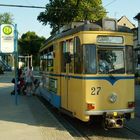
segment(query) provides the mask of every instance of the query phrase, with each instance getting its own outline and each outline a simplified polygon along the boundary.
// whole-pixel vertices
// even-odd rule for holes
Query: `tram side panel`
[[[69,76],[69,78],[63,77],[61,79],[61,107],[66,110],[70,112],[73,116],[82,120],[81,118],[85,119],[83,118],[85,117],[83,113],[84,107],[85,98],[85,94],[83,89],[84,89],[84,84],[82,80],[73,78]],[[67,83],[67,87],[66,85]]]

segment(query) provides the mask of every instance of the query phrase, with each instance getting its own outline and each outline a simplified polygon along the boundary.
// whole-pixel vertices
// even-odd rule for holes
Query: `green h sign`
[[[14,44],[14,36],[15,38],[14,31],[14,26],[10,24],[2,24],[0,27],[0,52],[5,53],[13,53],[14,51],[14,47],[15,49]]]
[[[10,35],[13,31],[11,26],[7,25],[6,24],[3,28],[3,33],[6,35]]]

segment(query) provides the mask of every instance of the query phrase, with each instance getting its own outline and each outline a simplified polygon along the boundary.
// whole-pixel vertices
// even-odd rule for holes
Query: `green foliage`
[[[55,31],[59,29],[62,26],[73,21],[81,21],[85,20],[96,21],[106,16],[106,12],[102,5],[102,0],[95,0],[97,1],[91,0],[50,0],[50,3],[46,5],[46,9],[45,11],[40,13],[37,19],[44,25],[45,25],[49,24],[51,27],[53,31]]]
[[[85,20],[96,21],[106,16],[106,12],[102,5],[102,0],[81,0],[79,3],[79,7],[77,8],[79,8],[77,18],[76,16],[75,20]]]
[[[19,46],[18,47],[19,55],[33,55],[33,64],[34,66],[38,65],[39,61],[38,63],[40,46],[41,47],[45,40],[45,39],[46,38],[37,36],[35,32],[30,32],[30,31],[26,33],[21,36],[21,37],[18,41]]]
[[[0,24],[12,24],[13,22],[13,15],[9,13],[2,13],[4,14],[0,14]]]
[[[69,23],[72,19],[73,21],[73,15],[75,14],[73,9],[74,9],[75,6],[71,3],[71,0],[65,0],[67,1],[61,0],[50,0],[50,3],[46,5],[46,10],[43,12],[41,12],[37,19],[41,22],[44,24],[42,25],[47,25],[49,23],[51,27],[52,28],[56,30],[63,25]],[[69,12],[70,10],[71,8],[71,12]]]

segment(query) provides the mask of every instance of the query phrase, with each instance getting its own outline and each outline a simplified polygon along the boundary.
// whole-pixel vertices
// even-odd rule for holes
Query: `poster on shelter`
[[[13,53],[14,51],[14,26],[10,24],[2,24],[0,27],[0,52],[3,53]]]

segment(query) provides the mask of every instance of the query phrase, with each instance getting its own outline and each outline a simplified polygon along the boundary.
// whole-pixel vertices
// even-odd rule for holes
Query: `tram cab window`
[[[114,74],[112,73],[120,74],[125,73],[124,53],[123,50],[107,49],[100,49],[102,50],[98,50],[98,73],[105,74],[110,73]]]
[[[126,63],[127,69],[126,67],[127,73],[131,73],[129,74],[134,73],[134,66],[133,59],[134,61],[133,56],[133,50],[132,46],[126,46]]]
[[[83,45],[83,49],[84,51],[83,50],[84,58],[84,73],[89,74],[95,74],[96,72],[96,46],[94,45],[89,45],[91,44],[87,45]]]

